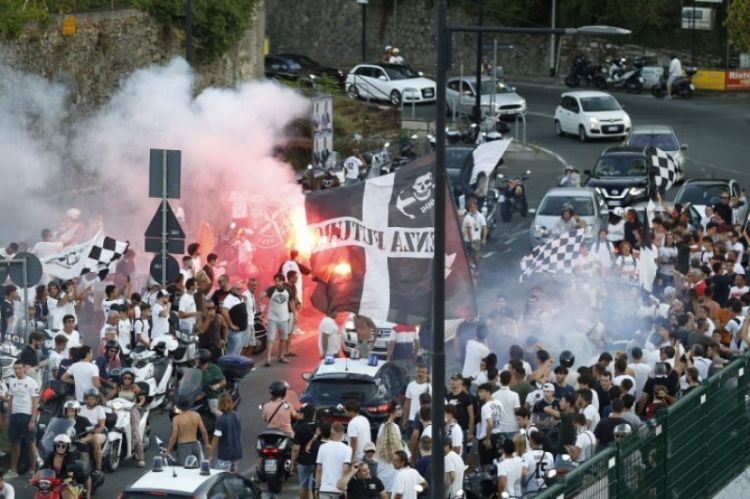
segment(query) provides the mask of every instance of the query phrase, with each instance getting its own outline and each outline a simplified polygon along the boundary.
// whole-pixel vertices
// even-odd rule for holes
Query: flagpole
[[[444,417],[444,406],[446,386],[445,359],[445,268],[446,230],[446,206],[447,176],[445,167],[446,83],[448,64],[447,0],[439,0],[437,7],[437,66],[436,89],[436,150],[433,176],[435,188],[433,283],[432,324],[432,419],[435,423],[433,427],[432,460],[429,492],[432,499],[444,499],[444,461],[443,457]]]

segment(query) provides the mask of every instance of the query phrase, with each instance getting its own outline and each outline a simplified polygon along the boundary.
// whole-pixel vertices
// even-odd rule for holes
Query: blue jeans
[[[230,331],[227,341],[227,345],[225,353],[227,355],[240,355],[240,354],[245,344],[246,331]]]
[[[304,489],[313,490],[313,483],[315,475],[315,471],[316,465],[314,464],[310,465],[306,465],[297,463],[296,469],[297,471],[297,475],[301,490]]]

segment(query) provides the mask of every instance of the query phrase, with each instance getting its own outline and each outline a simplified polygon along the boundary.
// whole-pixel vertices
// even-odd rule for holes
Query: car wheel
[[[347,89],[346,93],[349,98],[356,100],[360,98],[359,92],[356,86],[357,85],[350,85]]]
[[[555,120],[554,122],[554,126],[555,134],[560,137],[561,137],[565,134],[564,133],[561,127],[559,120]]]
[[[397,90],[393,90],[390,94],[390,100],[391,104],[395,106],[399,106],[401,103],[401,95]]]
[[[579,138],[581,142],[586,142],[588,137],[587,136],[585,129],[583,126],[579,126]]]
[[[580,82],[579,78],[575,75],[570,74],[566,77],[564,81],[565,85],[569,87],[573,87],[574,88],[579,86]]]

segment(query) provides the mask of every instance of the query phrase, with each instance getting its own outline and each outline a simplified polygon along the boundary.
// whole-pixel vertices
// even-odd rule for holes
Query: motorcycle
[[[132,366],[135,373],[135,382],[145,382],[149,387],[148,393],[154,398],[149,406],[152,410],[162,406],[167,399],[167,395],[171,392],[174,386],[174,368],[173,361],[170,355],[177,350],[179,343],[175,338],[169,335],[163,335],[154,341],[149,349],[142,347],[136,347],[131,355],[133,361]]]
[[[190,364],[194,360],[197,342],[197,332],[178,329],[175,333],[178,344],[177,348],[169,354],[173,361],[174,367],[178,370]]]
[[[524,175],[520,177],[506,179],[504,175],[500,174],[497,178],[502,182],[499,186],[500,195],[498,201],[500,208],[501,217],[504,222],[510,222],[515,211],[519,212],[524,219],[528,214],[528,204],[523,183],[530,177],[531,171],[527,170]]]
[[[131,411],[137,407],[135,403],[119,397],[106,402],[106,406],[116,418],[116,422],[113,429],[108,433],[107,437],[110,443],[112,449],[109,461],[109,467],[113,472],[112,465],[116,469],[122,459],[129,459],[133,457],[133,447],[131,419]],[[150,445],[150,426],[149,422],[150,410],[147,404],[141,408],[141,416],[138,431],[142,441],[144,450],[147,450]]]
[[[83,435],[76,435],[75,428],[75,420],[61,417],[55,417],[49,423],[39,444],[39,450],[44,455],[49,456],[55,451],[54,446],[54,438],[60,434],[66,434],[71,437],[74,446],[78,453],[73,472],[75,483],[80,484],[84,484],[90,475],[92,482],[92,494],[104,483],[104,473],[93,471],[93,458],[89,444],[81,442],[79,440]],[[109,443],[105,440],[103,451],[103,457],[106,465],[109,456]],[[114,418],[107,416],[106,426],[110,430],[114,425]]]
[[[690,66],[685,69],[686,76],[677,77],[672,84],[672,90],[671,95],[687,99],[691,99],[696,88],[692,82],[692,77],[698,72],[697,68]],[[660,78],[660,82],[652,86],[651,92],[654,97],[661,98],[667,94],[668,71],[666,67],[665,70]]]
[[[607,85],[606,77],[601,66],[597,66],[593,65],[582,56],[578,55],[571,66],[571,70],[564,80],[566,86],[575,88],[579,86],[583,83],[587,85],[592,85],[601,90],[606,89]]]
[[[265,429],[258,434],[256,445],[256,450],[261,459],[257,474],[261,482],[267,482],[269,491],[276,494],[281,492],[283,483],[287,479],[291,476],[291,461],[292,439],[285,433],[281,431],[273,429]]]
[[[638,93],[642,92],[645,81],[641,74],[641,70],[644,65],[643,60],[636,60],[630,69],[625,70],[625,59],[620,59],[619,63],[614,71],[607,80],[608,86],[616,90],[625,90],[629,93],[633,92]]]
[[[267,326],[263,318],[261,313],[255,313],[254,322],[254,326],[255,344],[253,347],[252,353],[256,355],[264,352],[267,346]]]

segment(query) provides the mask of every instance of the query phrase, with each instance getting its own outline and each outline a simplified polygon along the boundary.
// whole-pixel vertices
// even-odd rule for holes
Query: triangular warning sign
[[[167,239],[185,239],[185,234],[178,221],[168,201],[166,204],[167,209],[166,226]],[[162,206],[160,205],[157,209],[155,214],[148,226],[144,237],[151,238],[162,238]]]

